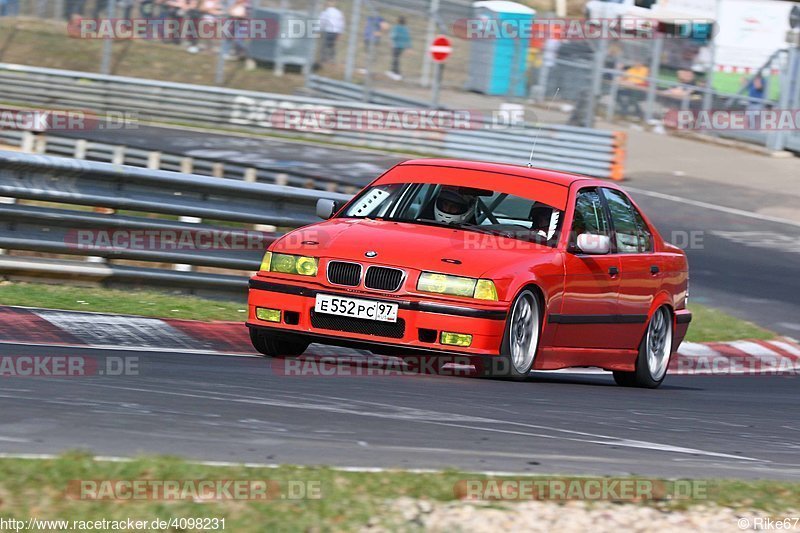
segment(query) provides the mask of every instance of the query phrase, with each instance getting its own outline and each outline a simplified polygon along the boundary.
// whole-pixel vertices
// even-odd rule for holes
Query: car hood
[[[285,235],[272,246],[272,251],[307,255],[330,259],[340,259],[360,262],[366,264],[377,264],[475,277],[481,277],[495,268],[506,265],[510,262],[527,261],[531,264],[548,259],[548,255],[554,255],[552,248],[516,239],[450,228],[390,221],[346,218],[339,218],[299,229]],[[375,257],[368,257],[366,252],[376,252]]]

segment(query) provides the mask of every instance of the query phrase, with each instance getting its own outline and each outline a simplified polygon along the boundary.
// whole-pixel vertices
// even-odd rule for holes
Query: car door
[[[619,298],[618,303],[620,320],[627,325],[621,333],[627,348],[636,348],[641,340],[649,311],[656,293],[660,288],[663,278],[659,268],[657,258],[653,251],[653,243],[652,234],[643,218],[626,194],[618,190],[603,187],[601,191],[609,211],[613,233],[613,247],[616,251],[620,261]]]
[[[601,196],[597,188],[580,189],[577,194],[568,248],[565,258],[565,283],[560,315],[550,316],[550,322],[557,322],[554,344],[559,347],[580,348],[620,348],[619,333],[622,327],[614,321],[618,311],[618,299],[620,262],[617,254],[593,255],[582,253],[577,247],[577,236],[582,233],[612,237],[610,221]]]

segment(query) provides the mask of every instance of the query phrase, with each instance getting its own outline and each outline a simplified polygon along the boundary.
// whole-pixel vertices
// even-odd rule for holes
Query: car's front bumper
[[[466,305],[460,302],[451,304],[438,301],[420,299],[409,295],[384,295],[366,292],[341,290],[312,283],[293,282],[257,276],[250,280],[247,327],[262,328],[291,337],[302,337],[313,342],[410,353],[428,351],[461,354],[486,355],[499,353],[507,312],[502,303]],[[335,315],[313,313],[317,293],[322,293],[354,298],[379,300],[398,304],[398,323],[394,324],[347,318]],[[472,341],[469,347],[447,345],[440,343],[442,331],[472,335]],[[281,321],[273,323],[256,318],[256,307],[281,310]]]

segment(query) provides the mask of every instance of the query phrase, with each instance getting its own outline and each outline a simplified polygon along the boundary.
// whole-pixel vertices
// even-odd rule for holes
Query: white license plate
[[[398,304],[379,301],[361,299],[335,296],[326,294],[317,294],[316,298],[315,307],[316,312],[363,319],[387,322],[397,322]]]

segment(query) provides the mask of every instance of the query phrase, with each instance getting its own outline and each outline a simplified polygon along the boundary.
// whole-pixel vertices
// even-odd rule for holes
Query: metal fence
[[[292,228],[315,222],[315,203],[320,197],[345,201],[350,196],[336,193],[121,166],[112,164],[0,151],[0,248],[6,251],[0,258],[0,272],[19,275],[90,279],[100,281],[241,292],[246,288],[244,273],[257,270],[264,249],[282,228]],[[200,234],[208,246],[196,246],[192,239]],[[188,236],[187,246],[181,246],[174,235]]]
[[[533,137],[537,137],[536,165],[546,168],[581,173],[597,177],[621,179],[623,175],[625,136],[618,132],[544,124],[483,124],[476,130],[440,129],[336,129],[286,127],[285,118],[288,111],[307,113],[326,113],[369,109],[390,112],[398,109],[369,104],[210,87],[6,64],[0,64],[0,91],[5,101],[40,107],[91,110],[100,113],[133,113],[141,120],[195,124],[262,133],[281,134],[358,146],[385,148],[419,154],[519,163],[526,163]]]
[[[645,39],[550,41],[540,65],[532,70],[529,81],[531,98],[542,104],[557,92],[558,100],[571,106],[570,124],[593,128],[596,119],[639,121],[658,128],[674,126],[674,115],[679,111],[738,111],[771,109],[795,109],[800,102],[800,94],[791,65],[796,63],[797,50],[779,50],[770,57],[761,68],[742,74],[738,92],[721,92],[710,89],[710,65],[699,64],[700,44],[656,36]],[[759,144],[773,150],[787,149],[800,152],[800,134],[761,130],[708,129],[695,132]],[[748,95],[748,85],[758,72],[763,72],[769,81],[762,97]]]

